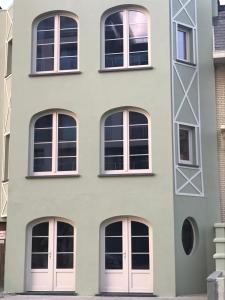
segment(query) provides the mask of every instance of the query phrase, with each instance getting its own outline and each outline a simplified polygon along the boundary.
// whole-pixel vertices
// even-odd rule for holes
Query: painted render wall
[[[202,158],[204,186],[204,197],[175,196],[175,229],[176,251],[176,269],[177,295],[187,293],[191,288],[194,293],[206,292],[206,280],[204,280],[214,269],[213,255],[215,250],[212,242],[214,237],[213,228],[215,221],[220,220],[218,186],[218,173],[216,151],[215,97],[214,70],[212,56],[213,51],[212,47],[213,45],[212,26],[211,1],[198,0],[198,27],[199,49],[199,72],[201,119],[202,143]],[[184,253],[181,241],[181,230],[183,222],[188,216],[194,218],[198,226],[197,243],[194,251],[189,257]],[[195,275],[195,280],[192,279]]]
[[[151,19],[151,48],[153,70],[144,70],[125,72],[99,73],[100,65],[100,17],[107,9],[122,4],[137,4],[135,0],[86,1],[74,1],[46,0],[45,2],[32,0],[15,0],[13,55],[12,119],[11,125],[10,180],[8,211],[5,288],[7,292],[24,292],[26,228],[27,224],[35,219],[48,216],[58,216],[73,220],[77,230],[77,244],[76,291],[82,295],[93,295],[99,291],[99,228],[103,221],[114,216],[136,216],[144,218],[149,221],[153,228],[154,276],[154,293],[161,295],[176,295],[175,280],[173,182],[171,126],[171,110],[169,17],[170,11],[164,0],[151,1],[141,0],[137,2],[149,10]],[[144,109],[150,114],[152,125],[152,159],[154,176],[110,177],[98,178],[100,167],[100,118],[107,110],[122,106],[132,106]],[[79,123],[79,173],[82,177],[70,178],[26,179],[28,172],[29,138],[29,122],[33,115],[41,111],[56,108],[66,109],[75,113]],[[80,69],[82,74],[77,75],[29,77],[31,70],[31,50],[32,22],[40,14],[56,10],[63,10],[73,12],[80,18]],[[17,255],[13,252],[16,247]]]

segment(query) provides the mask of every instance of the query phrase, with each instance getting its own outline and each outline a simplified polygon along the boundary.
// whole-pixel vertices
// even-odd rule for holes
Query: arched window
[[[149,45],[149,17],[146,11],[139,8],[132,8],[120,9],[104,16],[102,27],[102,47],[104,55],[102,59],[102,68],[125,68],[137,66],[145,66],[150,64]]]
[[[43,18],[39,19],[35,22],[34,31],[34,53],[33,72],[64,72],[78,69],[78,23],[76,19],[72,16],[67,14],[53,14]]]
[[[49,175],[71,173],[77,173],[77,123],[73,116],[60,112],[52,112],[41,116],[33,121],[32,128],[33,141],[32,173],[35,175]]]
[[[103,167],[102,169],[103,173],[147,173],[151,171],[150,162],[150,136],[149,119],[146,113],[142,111],[137,111],[130,109],[126,109],[117,111],[107,115],[103,120],[102,133],[102,141],[103,139],[102,147],[103,159],[102,163]]]

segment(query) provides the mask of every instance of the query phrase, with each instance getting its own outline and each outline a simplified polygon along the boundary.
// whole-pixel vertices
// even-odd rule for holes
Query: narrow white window
[[[149,20],[147,13],[143,11],[136,10],[131,8],[132,9],[125,9],[118,11],[106,16],[104,20],[103,40],[104,56],[102,64],[104,68],[118,68],[149,65]]]
[[[177,30],[177,59],[185,62],[194,63],[193,38],[193,29],[182,25],[178,25]]]
[[[76,20],[72,17],[64,15],[57,15],[50,16],[41,20],[36,24],[35,31],[35,40],[36,42],[34,48],[35,53],[35,57],[34,68],[35,72],[64,72],[78,69],[78,24]]]
[[[48,175],[74,173],[77,171],[77,125],[76,121],[72,116],[62,113],[57,113],[55,112],[42,116],[35,121],[33,128],[33,168],[32,173],[35,175]]]
[[[145,173],[150,172],[150,150],[149,141],[150,137],[149,128],[149,122],[148,118],[144,113],[128,110],[123,110],[110,114],[104,119],[103,130],[104,139],[103,148],[104,157],[103,166],[104,164],[103,173]]]
[[[196,138],[195,127],[189,126],[179,125],[179,163],[184,164],[192,165],[196,165],[197,161],[196,156]]]

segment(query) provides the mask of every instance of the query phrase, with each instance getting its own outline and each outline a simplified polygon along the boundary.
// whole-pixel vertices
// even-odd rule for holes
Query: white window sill
[[[109,68],[101,69],[97,72],[102,73],[114,72],[133,71],[150,70],[152,70],[155,68],[151,66],[135,66],[137,67],[133,66],[135,67],[129,67],[113,68]]]
[[[52,175],[33,175],[27,176],[24,178],[29,179],[43,179],[50,178],[48,179],[52,178],[50,179],[55,178],[66,178],[81,177],[81,175],[77,174],[54,174]]]
[[[73,70],[75,71],[59,72],[53,72],[33,73],[29,74],[29,77],[35,77],[50,76],[54,76],[69,75],[75,75],[82,74],[82,72],[77,70]]]
[[[102,177],[130,177],[145,176],[149,176],[151,177],[157,175],[154,173],[112,173],[114,174],[107,173],[109,174],[100,174],[97,176],[101,178]]]

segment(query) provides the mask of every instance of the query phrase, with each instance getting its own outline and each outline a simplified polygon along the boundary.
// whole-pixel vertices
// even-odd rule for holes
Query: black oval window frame
[[[183,222],[181,233],[181,239],[184,253],[188,256],[191,256],[195,251],[197,247],[198,241],[198,227],[194,219],[190,217],[187,217]],[[189,244],[190,240],[191,238],[191,244]],[[185,233],[185,227],[187,228]],[[191,229],[191,231],[187,231]],[[183,235],[185,234],[185,236]]]

